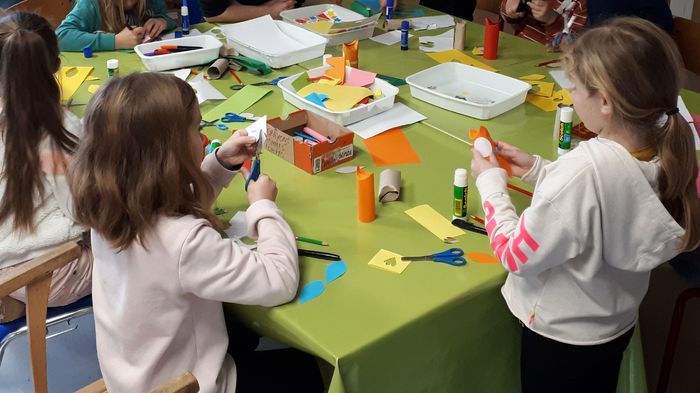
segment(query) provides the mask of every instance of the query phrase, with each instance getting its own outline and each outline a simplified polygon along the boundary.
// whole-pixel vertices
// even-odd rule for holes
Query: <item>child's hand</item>
[[[143,27],[145,36],[148,36],[152,40],[160,36],[160,34],[164,31],[167,26],[167,22],[162,18],[150,18],[145,22]]]
[[[130,30],[127,26],[122,31],[115,35],[115,49],[131,49],[135,46],[142,43],[144,35],[144,27],[136,27]]]
[[[546,25],[553,23],[556,19],[558,14],[550,7],[547,1],[543,0],[532,0],[526,4],[531,8],[532,15],[536,20]]]
[[[472,148],[472,152],[471,171],[472,177],[476,180],[480,174],[489,169],[494,168],[499,168],[498,164],[490,161],[483,157],[476,149]]]
[[[507,160],[511,165],[513,176],[521,177],[532,168],[536,160],[534,156],[523,151],[516,147],[501,141],[496,142],[496,151],[499,156]]]
[[[241,164],[246,160],[252,158],[256,150],[256,142],[254,137],[248,136],[247,131],[243,130],[238,130],[232,134],[232,136],[225,141],[220,148],[216,150],[216,156],[225,166],[230,167],[236,166]]]
[[[264,4],[267,8],[269,13],[273,18],[277,18],[281,12],[286,10],[293,9],[295,4],[295,0],[269,0]]]
[[[507,0],[504,9],[504,16],[513,19],[517,19],[521,18],[525,16],[525,12],[518,12],[517,10],[522,0]]]
[[[275,182],[266,175],[261,173],[257,180],[251,180],[248,186],[247,192],[248,200],[251,205],[260,200],[270,200],[275,202],[278,190]],[[246,168],[242,166],[241,171],[246,180],[250,175],[250,171]]]

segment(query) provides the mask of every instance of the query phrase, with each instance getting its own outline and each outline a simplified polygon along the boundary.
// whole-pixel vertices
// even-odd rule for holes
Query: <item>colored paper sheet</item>
[[[429,205],[424,204],[405,211],[408,215],[439,238],[442,241],[449,237],[456,237],[464,234],[464,231],[452,225],[451,222],[441,215]]]
[[[371,138],[365,140],[366,147],[376,166],[386,166],[404,164],[420,163],[420,158],[415,151],[403,132],[402,128],[395,128]]]
[[[369,266],[397,274],[400,274],[410,265],[411,261],[402,261],[401,258],[402,256],[393,252],[387,250],[381,249],[375,255],[368,264]]]
[[[270,90],[261,87],[250,85],[246,85],[246,86],[208,113],[213,115],[208,115],[204,118],[214,118],[219,117],[228,112],[239,114],[243,112],[270,92]]]
[[[531,81],[527,81],[534,87],[535,87],[535,91],[530,93],[538,96],[547,97],[551,97],[554,91],[554,82]]]
[[[679,112],[683,118],[687,121],[690,127],[695,143],[696,151],[700,149],[700,138],[697,131],[696,127],[693,121],[693,118],[690,113],[682,98],[683,97],[678,96],[677,105]]]
[[[440,63],[451,62],[451,61],[473,66],[484,69],[490,71],[496,71],[496,69],[490,66],[468,56],[462,52],[454,49],[443,51],[442,52],[428,53],[427,55],[432,58],[436,61]]]
[[[466,252],[465,256],[468,262],[472,262],[486,264],[497,264],[501,262],[494,256],[490,254],[481,252]]]
[[[306,27],[318,33],[323,34],[328,34],[330,30],[333,26],[333,22],[328,20],[317,20],[317,21],[306,23],[305,26]]]
[[[101,86],[102,85],[93,84],[88,86],[88,92],[91,94],[93,94],[98,91]]]
[[[344,111],[352,108],[358,103],[365,98],[372,95],[372,91],[364,87],[346,86],[340,85],[336,86],[314,83],[307,86],[298,91],[298,95],[305,97],[312,93],[318,93],[327,95],[328,99],[324,101],[325,106],[332,111]]]
[[[86,77],[87,82],[88,81],[91,81],[100,80],[100,78],[95,76],[90,76]]]
[[[358,218],[360,222],[368,223],[373,221],[376,217],[376,213],[374,191],[374,176],[371,172],[361,169],[356,170],[357,194],[357,204]]]
[[[347,126],[346,127],[364,139],[369,139],[387,130],[421,121],[427,119],[424,115],[397,101],[392,108],[387,111],[383,112]]]
[[[542,110],[546,112],[551,112],[557,110],[558,103],[550,97],[543,97],[531,94],[527,94],[526,101],[534,105]]]
[[[345,57],[332,57],[325,60],[331,67],[325,73],[325,75],[333,79],[337,79],[341,81],[345,80]]]
[[[63,67],[58,71],[57,79],[61,89],[62,100],[67,100],[71,98],[88,76],[93,69],[93,67],[76,67],[69,66]]]
[[[311,82],[307,80],[308,74],[304,73],[298,77],[292,82],[292,86],[297,92],[306,86],[310,84],[311,84]]]
[[[327,95],[323,94],[316,93],[312,93],[304,97],[307,100],[311,102],[324,108],[326,108],[324,102],[328,97]]]
[[[472,51],[472,54],[476,56],[483,56],[483,47],[474,47]]]
[[[377,74],[375,73],[357,69],[355,68],[351,68],[345,77],[345,86],[354,86],[361,87],[371,85],[374,81]]]
[[[541,80],[545,78],[545,75],[539,74],[528,74],[530,75],[521,76],[519,79],[527,81],[537,81]]]

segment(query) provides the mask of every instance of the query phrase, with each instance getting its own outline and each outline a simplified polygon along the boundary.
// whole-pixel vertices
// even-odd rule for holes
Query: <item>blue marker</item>
[[[386,20],[393,19],[394,13],[393,0],[388,0],[386,7]]]
[[[183,4],[181,8],[181,22],[182,34],[187,35],[189,35],[190,22],[189,21],[189,11],[188,7],[187,2],[186,0],[183,0]]]
[[[409,25],[409,21],[405,20],[401,22],[401,50],[408,50],[408,37]]]

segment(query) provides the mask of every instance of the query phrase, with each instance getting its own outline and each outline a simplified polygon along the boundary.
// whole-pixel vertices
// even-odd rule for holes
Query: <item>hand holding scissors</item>
[[[460,248],[452,248],[438,253],[427,255],[422,256],[406,257],[401,258],[402,261],[431,261],[445,263],[455,266],[462,266],[466,264],[466,260],[463,256],[465,252]]]

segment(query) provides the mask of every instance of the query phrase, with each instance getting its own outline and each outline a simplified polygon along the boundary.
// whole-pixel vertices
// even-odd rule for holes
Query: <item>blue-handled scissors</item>
[[[231,112],[228,112],[221,118],[221,122],[225,123],[238,122],[244,122],[248,120],[247,118]]]
[[[426,255],[422,256],[406,257],[401,258],[402,261],[418,261],[431,260],[437,262],[446,263],[455,266],[462,266],[466,264],[466,260],[463,256],[465,252],[460,248],[450,248],[450,249],[434,254]]]

